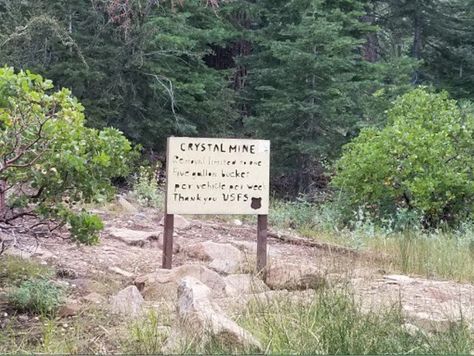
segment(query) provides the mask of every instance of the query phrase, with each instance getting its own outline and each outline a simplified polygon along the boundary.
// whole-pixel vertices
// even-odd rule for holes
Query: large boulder
[[[235,297],[250,294],[260,293],[268,291],[269,287],[260,279],[250,274],[233,274],[235,275],[230,275],[224,278],[226,285],[226,294],[229,296],[233,296]]]
[[[189,264],[174,268],[170,270],[166,269],[160,269],[155,272],[139,276],[135,280],[135,284],[147,300],[163,299],[172,301],[177,299],[176,291],[180,280],[186,277],[193,277],[200,281],[211,289],[214,296],[221,297],[225,297],[226,284],[222,277],[217,273],[209,269],[202,265],[196,264]]]
[[[315,267],[310,265],[300,265],[288,263],[277,263],[269,266],[266,275],[266,283],[272,290],[279,290],[283,289],[290,290],[318,289],[326,284],[326,280],[322,272]]]
[[[198,280],[192,277],[186,277],[181,280],[178,289],[178,316],[180,323],[180,329],[185,331],[185,333],[200,341],[200,346],[204,346],[211,341],[220,343],[236,351],[254,352],[263,350],[262,346],[258,340],[246,330],[242,328],[238,325],[225,314],[220,307],[211,300],[211,291],[208,287]]]
[[[140,293],[136,286],[129,286],[122,290],[115,295],[111,299],[111,312],[115,314],[119,314],[131,317],[136,317],[141,314],[143,309],[144,299]]]
[[[228,274],[237,273],[241,271],[245,260],[245,255],[237,248],[229,244],[215,243],[211,241],[207,241],[189,245],[183,248],[184,252],[190,257],[209,262],[209,267],[219,273]]]

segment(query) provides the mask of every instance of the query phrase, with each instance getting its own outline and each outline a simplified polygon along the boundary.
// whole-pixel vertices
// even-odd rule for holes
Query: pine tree
[[[254,112],[245,120],[248,131],[257,136],[272,139],[274,170],[282,173],[297,173],[295,190],[300,190],[309,185],[309,172],[323,159],[334,156],[343,142],[347,141],[364,115],[364,98],[378,89],[372,79],[370,63],[364,61],[362,47],[366,40],[366,35],[376,28],[360,20],[364,14],[364,1],[326,1],[312,0],[268,1],[261,2],[260,29],[255,32],[254,54],[245,61],[249,69],[248,84],[244,99],[252,106]]]

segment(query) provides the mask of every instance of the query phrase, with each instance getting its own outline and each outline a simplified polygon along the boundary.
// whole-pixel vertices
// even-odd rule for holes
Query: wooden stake
[[[267,262],[267,221],[268,215],[258,215],[257,234],[257,273],[262,273],[264,280],[265,278],[265,270]]]
[[[167,269],[172,269],[173,240],[174,224],[174,214],[166,214],[164,220],[163,248],[162,268]]]

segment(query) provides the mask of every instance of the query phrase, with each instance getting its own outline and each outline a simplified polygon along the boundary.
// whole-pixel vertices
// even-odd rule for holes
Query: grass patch
[[[40,278],[51,278],[54,274],[54,270],[48,266],[39,264],[38,262],[15,256],[0,256],[0,287],[14,286],[19,284],[24,281]]]
[[[155,310],[150,310],[142,319],[132,322],[128,329],[128,334],[126,339],[121,343],[123,343],[122,347],[125,352],[129,352],[135,354],[158,354],[163,352],[162,349],[169,336],[170,330],[168,326],[170,322],[169,315],[161,313]]]
[[[279,228],[294,228],[299,234],[303,236],[360,250],[371,252],[382,257],[377,259],[377,266],[391,272],[421,275],[430,278],[450,279],[458,281],[474,282],[474,223],[466,223],[458,229],[432,231],[428,232],[415,227],[399,232],[395,230],[393,221],[387,221],[384,227],[375,223],[368,217],[361,212],[355,214],[351,229],[341,227],[336,207],[331,205],[319,206],[305,202],[290,202],[273,200],[270,216],[270,225]]]
[[[65,295],[64,290],[49,280],[43,279],[35,279],[24,281],[17,287],[12,288],[8,293],[7,296],[8,303],[17,310],[21,312],[27,312],[42,315],[54,315],[57,309],[63,302]]]
[[[122,353],[121,340],[126,334],[126,325],[123,319],[109,314],[105,309],[95,306],[86,307],[77,317],[66,319],[60,319],[45,317],[41,317],[37,320],[32,318],[28,323],[18,323],[13,317],[0,334],[0,353],[11,353],[15,354],[22,353],[71,354],[97,354]]]
[[[267,353],[274,354],[406,354],[469,354],[474,345],[474,339],[467,326],[462,323],[455,324],[446,332],[434,334],[427,334],[421,331],[415,333],[408,331],[404,325],[405,322],[397,306],[385,311],[362,312],[361,306],[355,301],[353,295],[345,290],[325,289],[317,294],[313,300],[305,302],[289,301],[283,298],[274,300],[267,304],[252,302],[240,321],[241,325],[246,328],[264,343]]]
[[[383,253],[391,257],[387,258],[388,268],[400,271],[404,273],[412,273],[421,275],[431,278],[437,278],[450,279],[458,281],[465,281],[474,282],[474,257],[466,242],[458,239],[452,234],[437,234],[433,235],[413,234],[408,235],[398,234],[393,236],[367,239],[366,243],[368,248],[373,251]]]

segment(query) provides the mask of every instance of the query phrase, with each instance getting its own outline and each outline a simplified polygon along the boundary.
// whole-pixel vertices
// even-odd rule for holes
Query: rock
[[[118,196],[117,199],[118,204],[120,205],[123,211],[130,213],[137,213],[138,211],[138,209],[132,204],[123,197],[122,196]]]
[[[146,231],[134,230],[122,228],[111,228],[106,231],[111,237],[119,240],[127,244],[127,245],[143,247],[148,244],[152,240],[161,240],[161,236],[162,236],[161,232],[153,231]]]
[[[29,316],[25,314],[22,314],[18,316],[17,319],[22,322],[27,322],[29,320]]]
[[[413,278],[403,275],[386,275],[383,277],[387,284],[406,284],[411,283],[415,280]]]
[[[210,268],[220,273],[227,274],[237,273],[241,270],[242,264],[245,260],[244,254],[237,248],[229,244],[225,244],[215,243],[211,241],[207,241],[205,242],[199,243],[187,246],[184,251],[188,256],[205,261],[210,261],[209,268]]]
[[[58,312],[58,316],[62,318],[64,318],[74,316],[78,314],[81,308],[81,306],[78,301],[70,299],[71,300],[67,300],[65,304],[59,308]]]
[[[116,266],[109,266],[108,268],[109,270],[118,274],[122,276],[127,278],[131,278],[134,277],[134,274],[130,272],[124,270]]]
[[[238,219],[234,219],[233,222],[233,224],[237,226],[241,226],[243,225],[242,221]]]
[[[174,228],[178,230],[185,229],[187,229],[191,227],[191,223],[181,215],[174,215]],[[162,226],[164,226],[164,217],[160,220],[159,224]]]
[[[214,295],[218,297],[225,297],[225,292],[226,284],[221,276],[217,273],[201,265],[195,264],[186,265],[180,266],[170,270],[164,269],[160,269],[156,272],[143,275],[136,278],[134,283],[147,299],[157,299],[176,300],[177,296],[176,291],[180,280],[187,276],[194,277],[209,287]]]
[[[32,257],[32,253],[20,249],[15,247],[14,246],[7,243],[8,244],[5,244],[3,248],[5,249],[3,252],[4,255],[19,257],[24,259],[28,259]],[[0,241],[0,251],[2,248],[1,242]]]
[[[402,325],[402,329],[408,334],[413,337],[415,337],[419,335],[424,333],[420,328],[412,324],[409,323],[405,323]]]
[[[56,271],[56,276],[60,278],[75,279],[78,277],[77,272],[71,268],[65,267],[58,267]]]
[[[249,261],[255,262],[256,258],[257,250],[257,244],[256,242],[246,241],[240,241],[236,240],[238,241],[231,241],[230,243],[234,246],[236,247],[244,253],[246,257]],[[267,255],[271,257],[276,257],[279,255],[272,246],[267,246]]]
[[[301,265],[286,263],[277,263],[270,266],[267,271],[266,278],[266,283],[271,289],[276,290],[285,289],[290,290],[294,290],[317,289],[326,284],[326,280],[320,271],[315,267],[308,265]]]
[[[156,246],[161,249],[163,248],[163,236],[162,232],[156,231],[148,231],[134,230],[123,228],[110,228],[106,231],[110,237],[114,238],[123,242],[128,245],[132,246],[145,247],[152,247]],[[180,248],[179,242],[174,237],[173,252],[175,253],[179,252]]]
[[[142,308],[144,303],[144,299],[140,293],[136,286],[129,286],[122,290],[111,298],[111,309],[112,313],[116,314],[120,314],[132,317],[137,317],[142,312]]]
[[[269,290],[269,287],[260,279],[252,275],[248,274],[236,274],[234,275],[230,275],[224,278],[226,285],[226,294],[229,296],[240,296],[246,294],[251,294],[264,292]]]
[[[58,258],[55,254],[50,251],[39,246],[39,247],[35,249],[31,256],[32,257],[36,257],[44,261],[49,260],[53,260]]]
[[[104,302],[105,302],[106,298],[101,295],[95,292],[92,292],[81,298],[85,302],[96,304],[100,304]]]
[[[263,351],[262,346],[258,340],[246,330],[240,327],[223,312],[220,307],[211,300],[211,291],[208,287],[198,280],[192,277],[185,277],[180,283],[178,289],[178,316],[182,329],[194,338],[198,337],[202,346],[211,341],[215,341],[240,351],[244,350],[249,351]]]

